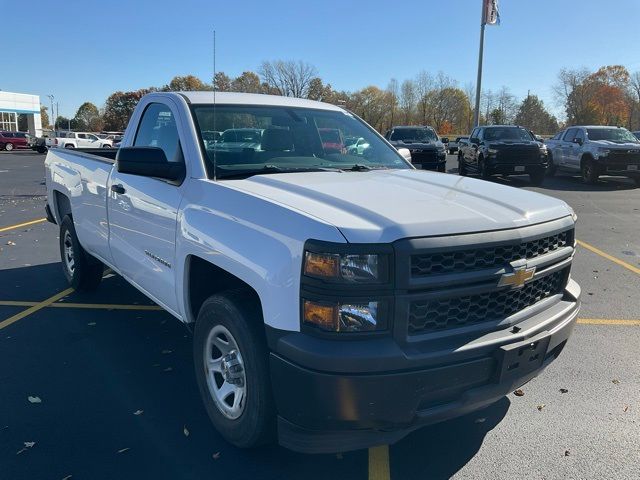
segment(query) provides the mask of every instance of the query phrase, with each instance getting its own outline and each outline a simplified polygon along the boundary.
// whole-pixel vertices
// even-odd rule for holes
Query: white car
[[[480,409],[529,381],[560,355],[578,315],[580,287],[569,277],[574,251],[574,213],[563,200],[475,179],[418,170],[360,118],[338,106],[296,98],[237,93],[211,92],[154,92],[143,97],[133,113],[120,149],[90,153],[51,149],[46,157],[47,216],[60,226],[59,242],[64,275],[76,290],[92,290],[99,285],[106,265],[193,330],[193,355],[199,391],[212,423],[229,442],[242,448],[276,440],[286,447],[303,452],[338,452],[395,442],[419,427]],[[205,143],[204,132],[260,128],[260,141],[229,149]],[[323,146],[320,128],[338,129],[343,138],[362,138],[370,146],[357,156]]]

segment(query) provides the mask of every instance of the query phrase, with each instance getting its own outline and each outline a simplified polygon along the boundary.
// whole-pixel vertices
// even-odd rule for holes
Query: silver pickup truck
[[[583,180],[587,183],[596,183],[600,175],[619,175],[631,177],[640,187],[640,140],[625,128],[612,126],[575,126],[564,130],[545,142],[549,152],[549,165],[547,173],[552,176],[559,170],[567,170],[581,173]]]

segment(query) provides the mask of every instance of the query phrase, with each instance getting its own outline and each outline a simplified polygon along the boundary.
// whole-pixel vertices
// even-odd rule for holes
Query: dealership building
[[[36,95],[0,91],[0,130],[14,131],[18,131],[18,115],[25,115],[27,119],[28,133],[37,136],[42,136],[42,129],[40,109],[40,98]]]

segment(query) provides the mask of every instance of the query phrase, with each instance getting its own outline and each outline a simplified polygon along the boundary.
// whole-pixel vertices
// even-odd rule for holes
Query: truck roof
[[[305,99],[272,95],[247,93],[225,92],[215,92],[215,104],[263,105],[268,106],[284,106],[339,111],[344,111],[341,107],[331,104]],[[210,91],[183,91],[174,93],[181,95],[187,99],[189,103],[198,104],[214,104],[214,92]]]
[[[605,125],[574,125],[566,128],[587,128],[591,129],[620,128],[625,128],[620,126],[614,125],[609,126]]]

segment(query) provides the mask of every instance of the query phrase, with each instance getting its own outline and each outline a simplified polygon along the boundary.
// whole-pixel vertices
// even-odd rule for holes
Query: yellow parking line
[[[82,303],[74,303],[58,302],[46,306],[45,308],[68,308],[91,309],[127,310],[134,310],[155,311],[162,310],[161,307],[154,305],[138,305],[116,304],[104,304]],[[37,305],[39,302],[21,301],[0,301],[0,306],[8,306],[29,307]]]
[[[46,218],[40,218],[42,219],[38,219],[18,224],[0,228],[0,233],[3,232],[18,228],[27,226],[32,225],[46,221]]]
[[[577,240],[577,243],[581,246],[621,266],[639,275],[640,275],[640,268],[636,267],[617,258],[581,240]]]
[[[580,318],[576,321],[580,324],[603,325],[615,325],[636,326],[640,326],[640,320],[635,320],[613,319],[609,319]]]
[[[369,448],[368,455],[369,480],[390,480],[389,455],[388,445],[383,445]]]
[[[69,288],[56,294],[43,301],[36,304],[25,310],[6,319],[0,323],[0,330],[48,306],[73,292],[74,290],[73,288]]]

